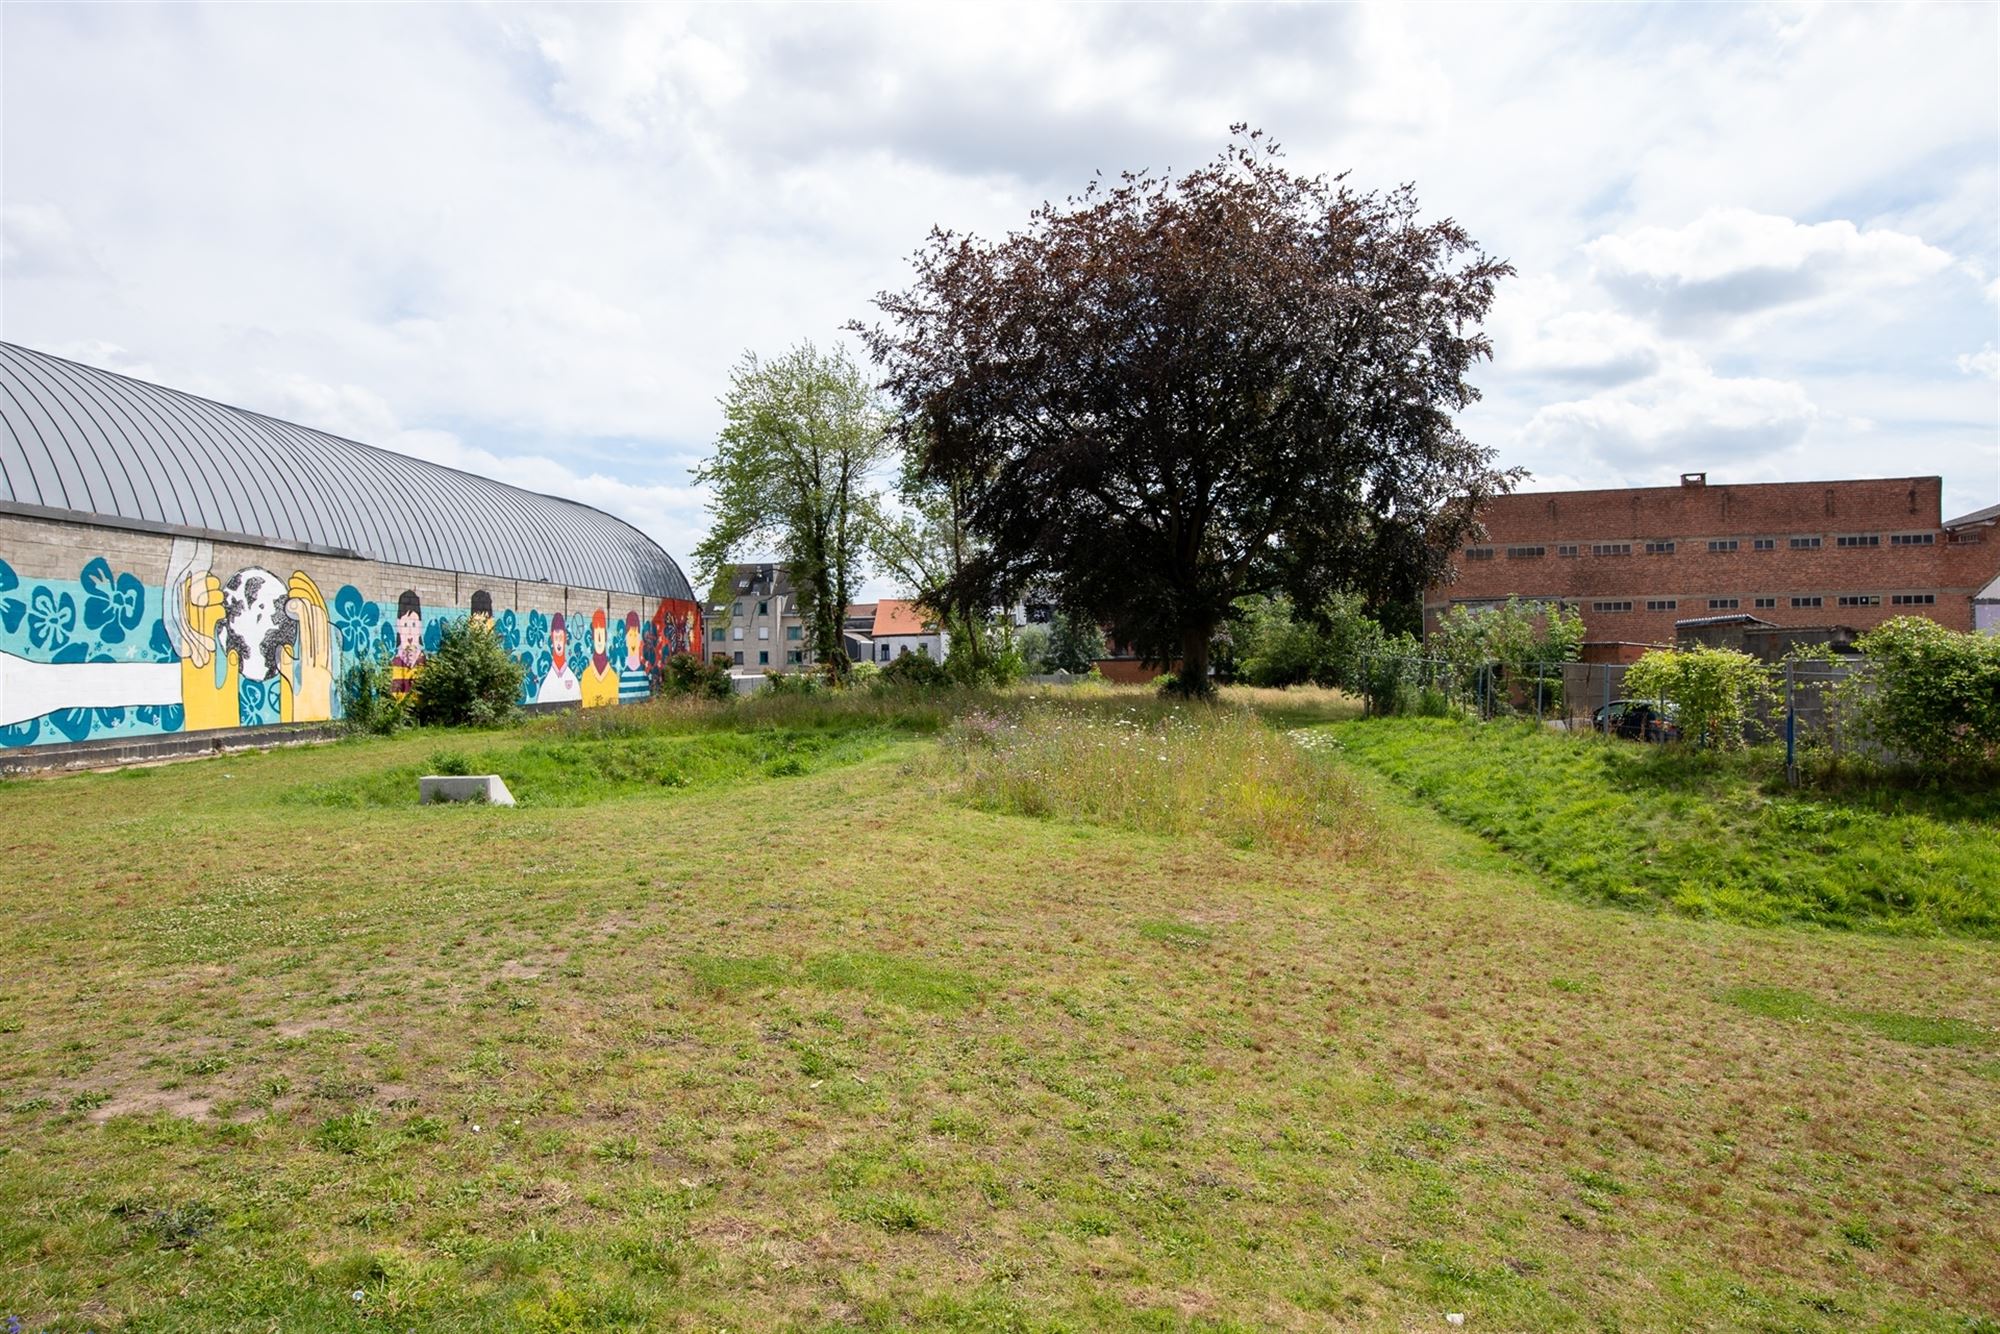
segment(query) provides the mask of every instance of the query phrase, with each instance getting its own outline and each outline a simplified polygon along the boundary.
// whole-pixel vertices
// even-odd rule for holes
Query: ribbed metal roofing
[[[61,512],[140,526],[292,546],[408,566],[692,600],[689,583],[671,556],[638,530],[604,512],[0,341],[0,509]]]

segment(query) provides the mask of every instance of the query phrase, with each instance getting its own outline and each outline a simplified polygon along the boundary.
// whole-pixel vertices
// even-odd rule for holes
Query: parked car
[[[1656,743],[1680,741],[1681,729],[1670,711],[1651,701],[1619,699],[1597,709],[1593,715],[1593,726],[1595,730],[1630,739]]]

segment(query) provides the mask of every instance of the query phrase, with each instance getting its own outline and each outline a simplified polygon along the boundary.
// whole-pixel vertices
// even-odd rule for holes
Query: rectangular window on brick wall
[[[1836,536],[1836,548],[1856,548],[1879,547],[1880,543],[1880,534],[1861,534]]]
[[[1592,610],[1600,613],[1623,612],[1631,612],[1633,604],[1629,601],[1599,601],[1592,604]]]
[[[1904,606],[1935,605],[1936,598],[1935,594],[1927,593],[1920,594],[1897,594],[1892,596],[1891,601],[1892,605]]]
[[[1881,600],[1879,595],[1840,595],[1837,600],[1839,605],[1843,607],[1860,607],[1879,606]]]
[[[1546,553],[1545,546],[1511,546],[1507,548],[1507,556],[1511,559],[1525,559],[1542,558]]]
[[[1672,611],[1677,609],[1677,599],[1654,599],[1646,601],[1646,609],[1650,612]]]
[[[1597,543],[1592,546],[1593,556],[1629,556],[1632,552],[1632,545],[1628,543]]]
[[[1494,549],[1490,547],[1475,547],[1465,549],[1465,556],[1467,560],[1475,561],[1492,560],[1494,555]]]
[[[1795,550],[1806,550],[1819,549],[1823,543],[1820,536],[1794,536],[1789,539],[1789,548]]]
[[[1676,553],[1677,543],[1673,541],[1649,541],[1644,544],[1644,553],[1650,556],[1665,555],[1672,555]]]
[[[1774,538],[1755,538],[1753,542],[1753,550],[1760,552],[1771,551],[1775,550],[1776,543]]]
[[[1706,547],[1710,553],[1723,553],[1734,552],[1738,550],[1739,544],[1737,539],[1709,540]]]
[[[1823,599],[1819,596],[1795,596],[1790,599],[1790,603],[1793,608],[1817,608],[1823,606]]]
[[[1739,600],[1735,598],[1710,598],[1707,603],[1710,611],[1732,611],[1739,608]]]
[[[1892,534],[1890,541],[1892,546],[1927,546],[1934,545],[1935,535],[1931,533]]]
[[[1773,597],[1758,597],[1753,600],[1753,605],[1755,609],[1775,609],[1777,600]]]
[[[1572,558],[1580,556],[1580,544],[1558,544],[1557,549],[1558,557]]]

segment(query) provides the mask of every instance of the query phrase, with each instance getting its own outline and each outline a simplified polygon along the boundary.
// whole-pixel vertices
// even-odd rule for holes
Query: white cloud
[[[878,290],[907,281],[906,258],[934,223],[993,235],[1104,170],[1195,166],[1239,118],[1267,128],[1306,170],[1345,171],[1364,189],[1414,180],[1425,203],[1522,268],[1493,313],[1497,354],[1467,428],[1542,475],[1606,486],[1640,479],[1669,446],[1716,424],[1748,470],[1798,467],[1801,441],[1842,450],[1808,466],[1943,471],[1958,509],[1989,503],[1997,408],[1955,358],[1991,340],[2000,284],[1962,275],[2000,273],[2000,18],[1992,8],[1613,9],[1029,5],[1024,7],[12,7],[0,63],[7,253],[0,335],[415,452],[433,449],[606,503],[685,554],[704,521],[686,466],[710,447],[729,366],[744,349],[833,340]]]
[[[1791,381],[1757,377],[1724,377],[1694,358],[1682,357],[1656,375],[1584,398],[1551,403],[1537,410],[1525,425],[1524,436],[1539,447],[1562,449],[1624,474],[1672,463],[1693,467],[1703,461],[1767,454],[1797,445],[1820,414],[1804,387]]]
[[[1955,359],[1955,364],[1961,373],[2000,380],[2000,350],[1990,343],[1977,353],[1959,354]]]
[[[1735,317],[1824,297],[1916,283],[1952,267],[1952,256],[1914,236],[1886,230],[1862,230],[1846,219],[1810,224],[1740,208],[1716,208],[1681,227],[1645,226],[1600,237],[1584,247],[1599,282],[1630,303],[1677,318]]]

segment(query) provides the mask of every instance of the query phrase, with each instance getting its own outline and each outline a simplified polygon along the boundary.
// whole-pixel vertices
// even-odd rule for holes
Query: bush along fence
[[[1852,655],[1806,650],[1774,665],[1732,650],[1702,646],[1650,651],[1632,664],[1591,664],[1574,661],[1479,661],[1388,651],[1364,655],[1359,674],[1368,713],[1527,719],[1555,728],[1722,751],[1781,744],[1789,781],[1855,764],[1928,778],[2000,779],[2000,637],[1954,632],[1922,618],[1898,618],[1862,635]]]

